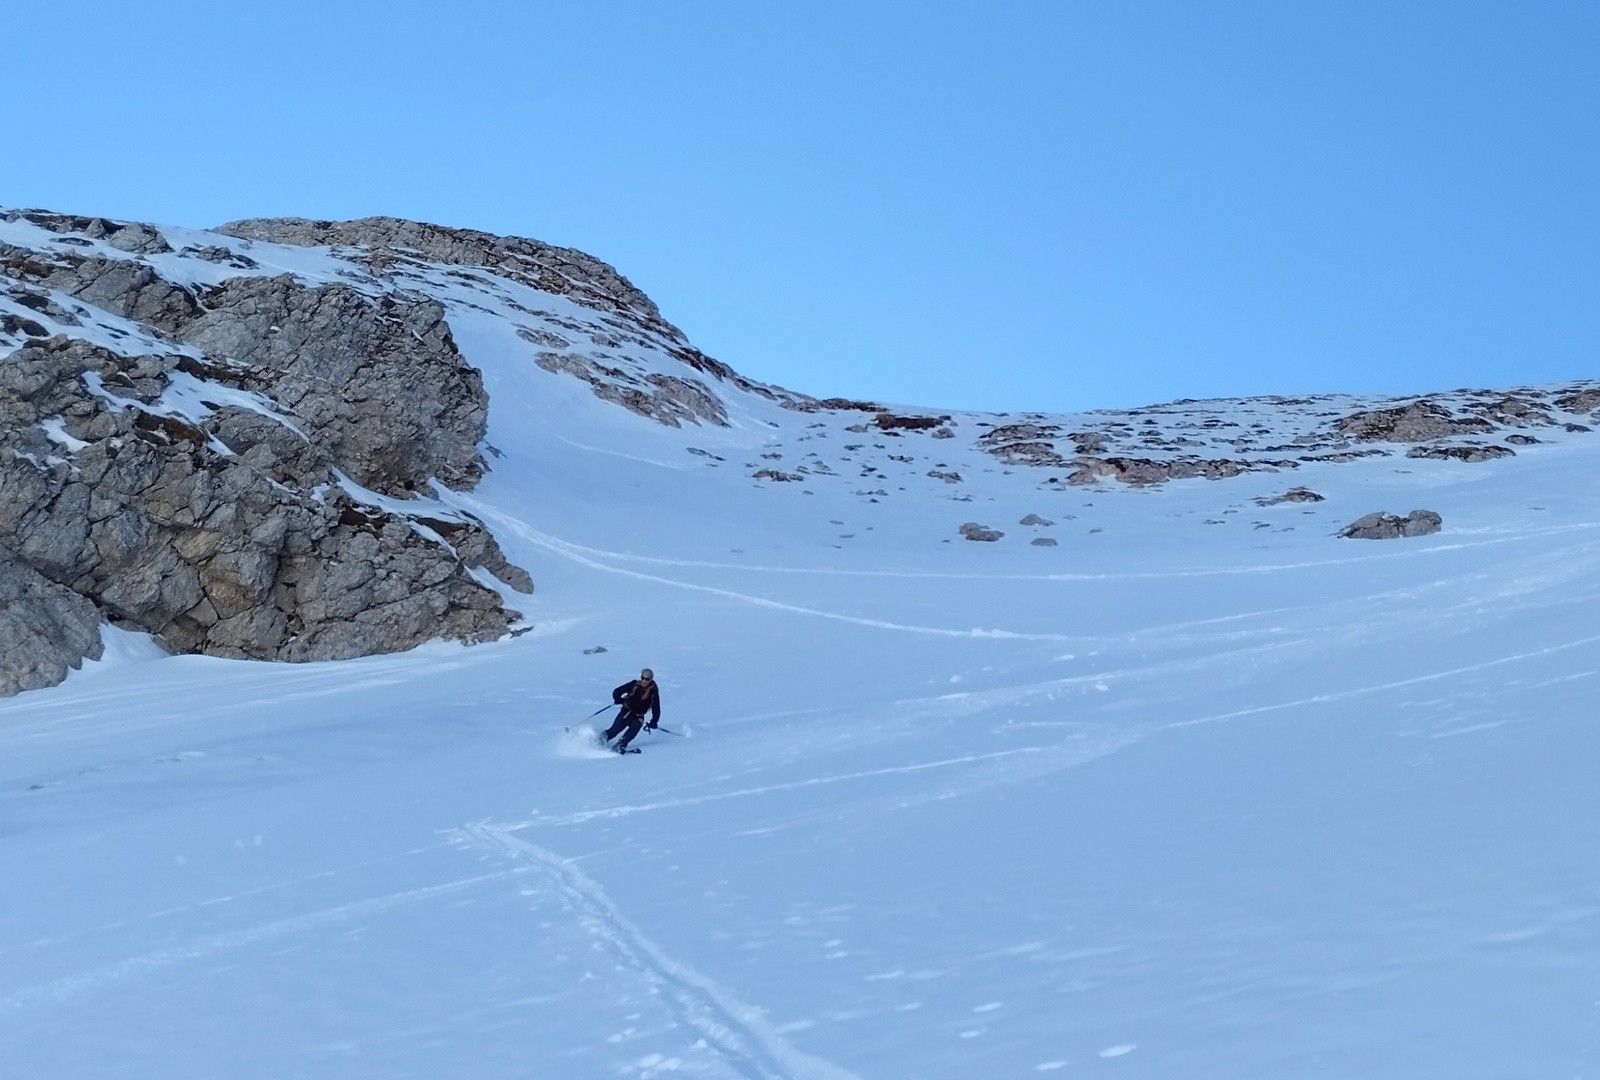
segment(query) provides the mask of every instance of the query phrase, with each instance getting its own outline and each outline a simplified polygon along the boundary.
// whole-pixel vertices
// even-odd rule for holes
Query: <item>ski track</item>
[[[985,573],[761,565],[643,555],[592,547],[541,533],[519,520],[460,493],[450,492],[455,501],[471,505],[473,514],[492,517],[514,528],[522,536],[558,554],[587,557],[577,560],[589,566],[625,574],[630,572],[586,560],[590,558],[657,565],[774,574],[911,579],[1060,582],[1093,582],[1266,574],[1425,557],[1436,554],[1504,544],[1600,528],[1600,522],[1580,522],[1519,531],[1511,535],[1433,544],[1429,546],[1330,559],[1217,567],[1184,567],[1152,571],[1123,571],[1032,574]]]
[[[1024,755],[1048,752],[1050,748],[1033,746],[927,762],[808,779],[651,803],[619,806],[560,815],[541,816],[516,822],[500,823],[497,828],[511,830],[534,826],[557,826],[579,824],[601,818],[620,818],[635,814],[792,790],[823,786],[896,774],[905,774]]]
[[[1481,663],[1437,671],[1405,679],[1243,709],[1171,723],[1158,730],[1168,730],[1221,722],[1248,716],[1359,697],[1447,679],[1585,646],[1600,646],[1600,634],[1542,648],[1495,658]]]
[[[799,1051],[779,1034],[760,1010],[737,999],[733,994],[684,963],[669,957],[624,916],[599,885],[570,859],[511,835],[512,825],[479,824],[465,827],[458,833],[464,842],[514,859],[539,873],[579,911],[585,929],[601,941],[627,968],[639,974],[683,1025],[695,1032],[738,1075],[749,1080],[860,1080],[856,1075],[830,1062]]]
[[[547,551],[589,568],[616,575],[716,596],[774,610],[839,621],[871,628],[953,638],[1037,641],[1064,643],[1081,643],[1092,639],[1084,635],[1044,634],[984,628],[958,629],[919,626],[845,615],[786,603],[731,590],[682,581],[608,565],[584,554],[582,548],[533,529],[518,519],[498,512],[487,505],[468,498],[451,499],[452,505],[470,509],[477,516],[493,519],[529,542]]]
[[[0,1020],[30,1005],[60,1001],[154,971],[240,947],[292,935],[322,926],[383,912],[396,907],[459,892],[487,882],[502,880],[521,872],[516,868],[362,900],[237,931],[230,931],[201,938],[174,947],[141,954],[74,975],[62,977],[0,998]]]

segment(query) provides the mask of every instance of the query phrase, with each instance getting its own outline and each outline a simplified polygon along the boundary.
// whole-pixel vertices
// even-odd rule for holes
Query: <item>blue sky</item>
[[[1128,406],[1183,397],[1326,391],[1403,393],[1600,375],[1600,4],[1552,2],[1056,3],[542,3],[178,3],[14,4],[5,16],[10,142],[0,202],[195,226],[267,214],[341,218],[383,213],[528,236],[584,249],[618,266],[705,350],[752,376],[806,391],[948,407],[1057,410]]]

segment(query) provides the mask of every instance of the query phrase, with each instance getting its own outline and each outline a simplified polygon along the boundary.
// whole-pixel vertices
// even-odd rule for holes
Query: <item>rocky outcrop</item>
[[[431,478],[457,490],[474,487],[485,469],[477,449],[486,432],[488,402],[479,373],[467,364],[456,347],[440,303],[388,294],[374,300],[343,284],[313,289],[286,276],[235,278],[199,297],[202,310],[175,328],[178,339],[199,348],[214,361],[203,373],[211,380],[260,391],[296,422],[301,431],[362,485],[383,493],[403,496],[423,490]]]
[[[610,265],[579,250],[551,245],[529,238],[503,237],[485,232],[380,216],[348,221],[333,221],[296,218],[247,219],[224,224],[216,232],[237,238],[300,246],[356,246],[368,249],[380,264],[407,256],[429,262],[490,269],[500,276],[526,284],[541,291],[565,296],[579,304],[604,311],[628,311],[663,327],[667,326],[654,302]]]
[[[1255,503],[1262,507],[1292,503],[1310,503],[1324,501],[1324,496],[1304,487],[1295,487],[1277,496],[1256,498]]]
[[[536,364],[546,371],[571,375],[589,384],[596,396],[670,427],[703,421],[719,427],[729,426],[726,412],[719,398],[704,384],[690,378],[653,373],[637,375],[617,366],[609,365],[591,358],[546,350],[535,357]]]
[[[0,697],[55,685],[86,659],[98,659],[102,654],[99,611],[92,602],[65,587],[51,581],[0,551]]]
[[[53,232],[69,235],[80,235],[92,240],[102,240],[118,250],[135,254],[159,254],[173,251],[171,246],[157,229],[145,224],[112,221],[105,218],[63,214],[35,210],[17,212],[15,216]]]
[[[1442,518],[1438,513],[1428,510],[1415,510],[1405,517],[1378,512],[1368,514],[1346,526],[1339,532],[1340,537],[1362,539],[1387,539],[1422,536],[1437,532],[1442,528]]]
[[[1075,471],[1067,477],[1067,484],[1078,485],[1090,484],[1102,477],[1109,477],[1123,483],[1137,486],[1163,483],[1175,479],[1203,478],[1212,479],[1231,478],[1244,472],[1267,468],[1292,468],[1298,465],[1291,461],[1259,462],[1225,459],[1180,458],[1171,460],[1158,460],[1117,456],[1105,458],[1082,458],[1073,463]]]
[[[1493,430],[1493,424],[1479,417],[1456,418],[1447,410],[1431,401],[1419,400],[1400,407],[1356,413],[1337,420],[1332,427],[1340,434],[1354,439],[1399,442],[1418,442],[1465,434],[1484,434]]]
[[[278,660],[334,659],[404,649],[440,635],[475,642],[502,635],[517,617],[469,573],[472,564],[506,567],[491,539],[476,522],[453,522],[459,547],[422,536],[411,519],[361,504],[333,484],[333,458],[275,419],[241,408],[220,409],[200,425],[163,411],[159,400],[180,360],[171,356],[126,357],[84,342],[55,338],[17,350],[0,368],[0,528],[12,561],[85,600],[114,622],[150,632],[173,651]]]
[[[1407,452],[1406,457],[1416,459],[1451,460],[1474,463],[1514,456],[1515,452],[1508,447],[1490,444],[1466,444],[1452,445],[1448,444],[1437,446],[1422,446],[1414,447]]]
[[[886,431],[903,430],[922,430],[935,429],[949,423],[951,419],[948,415],[940,416],[916,416],[898,415],[885,411],[880,411],[874,416],[873,423],[878,429]]]
[[[1600,388],[1585,388],[1560,395],[1555,400],[1556,406],[1570,413],[1594,413],[1600,419]]]
[[[1516,395],[1506,395],[1474,404],[1470,409],[1495,425],[1518,427],[1551,425],[1555,422],[1545,409],[1538,404]]]

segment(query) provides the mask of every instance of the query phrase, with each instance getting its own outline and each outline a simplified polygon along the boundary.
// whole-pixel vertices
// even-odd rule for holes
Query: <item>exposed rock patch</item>
[[[950,416],[900,416],[885,412],[878,412],[872,422],[881,430],[924,430],[938,428],[950,421]]]
[[[959,534],[969,541],[988,542],[999,541],[1005,533],[987,527],[975,522],[967,522],[958,528]]]
[[[502,635],[517,616],[468,573],[475,564],[496,571],[516,587],[532,587],[523,572],[508,565],[488,534],[473,522],[440,523],[456,546],[426,539],[408,519],[354,501],[332,483],[334,462],[327,454],[275,420],[243,408],[221,409],[200,425],[163,411],[158,403],[180,361],[174,356],[125,357],[83,342],[56,338],[20,349],[0,365],[0,528],[10,561],[75,595],[99,617],[149,632],[173,651],[277,660],[337,659],[411,647],[436,636],[477,642]],[[75,650],[82,642],[70,633],[62,637]],[[50,436],[45,423],[59,424],[59,436]],[[59,664],[35,670],[62,673]]]
[[[1491,423],[1479,417],[1456,418],[1447,410],[1431,401],[1421,400],[1399,407],[1358,413],[1337,420],[1332,427],[1339,433],[1355,439],[1400,442],[1417,442],[1465,434],[1483,434],[1494,430]]]
[[[1407,457],[1417,459],[1454,460],[1473,463],[1514,456],[1514,451],[1507,447],[1496,445],[1474,444],[1462,445],[1422,446],[1414,447],[1407,452]]]
[[[1257,498],[1255,501],[1258,506],[1269,506],[1287,503],[1307,503],[1324,501],[1324,496],[1304,487],[1295,487],[1278,496]]]
[[[1578,390],[1558,396],[1555,400],[1556,406],[1565,411],[1573,413],[1589,413],[1600,412],[1600,387]]]
[[[99,659],[102,654],[99,611],[92,602],[9,557],[0,549],[0,696],[57,685],[71,669],[78,668],[84,659]]]
[[[1340,537],[1362,539],[1387,539],[1422,536],[1437,532],[1442,528],[1442,518],[1438,513],[1428,510],[1415,510],[1405,517],[1378,512],[1366,515],[1345,527],[1339,532]]]

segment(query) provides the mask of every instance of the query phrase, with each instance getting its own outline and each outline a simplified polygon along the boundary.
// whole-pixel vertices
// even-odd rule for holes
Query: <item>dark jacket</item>
[[[652,713],[651,724],[659,723],[661,709],[658,685],[653,681],[647,683],[636,679],[623,684],[613,690],[613,700],[615,704],[622,706],[632,713],[642,717],[647,710]]]

